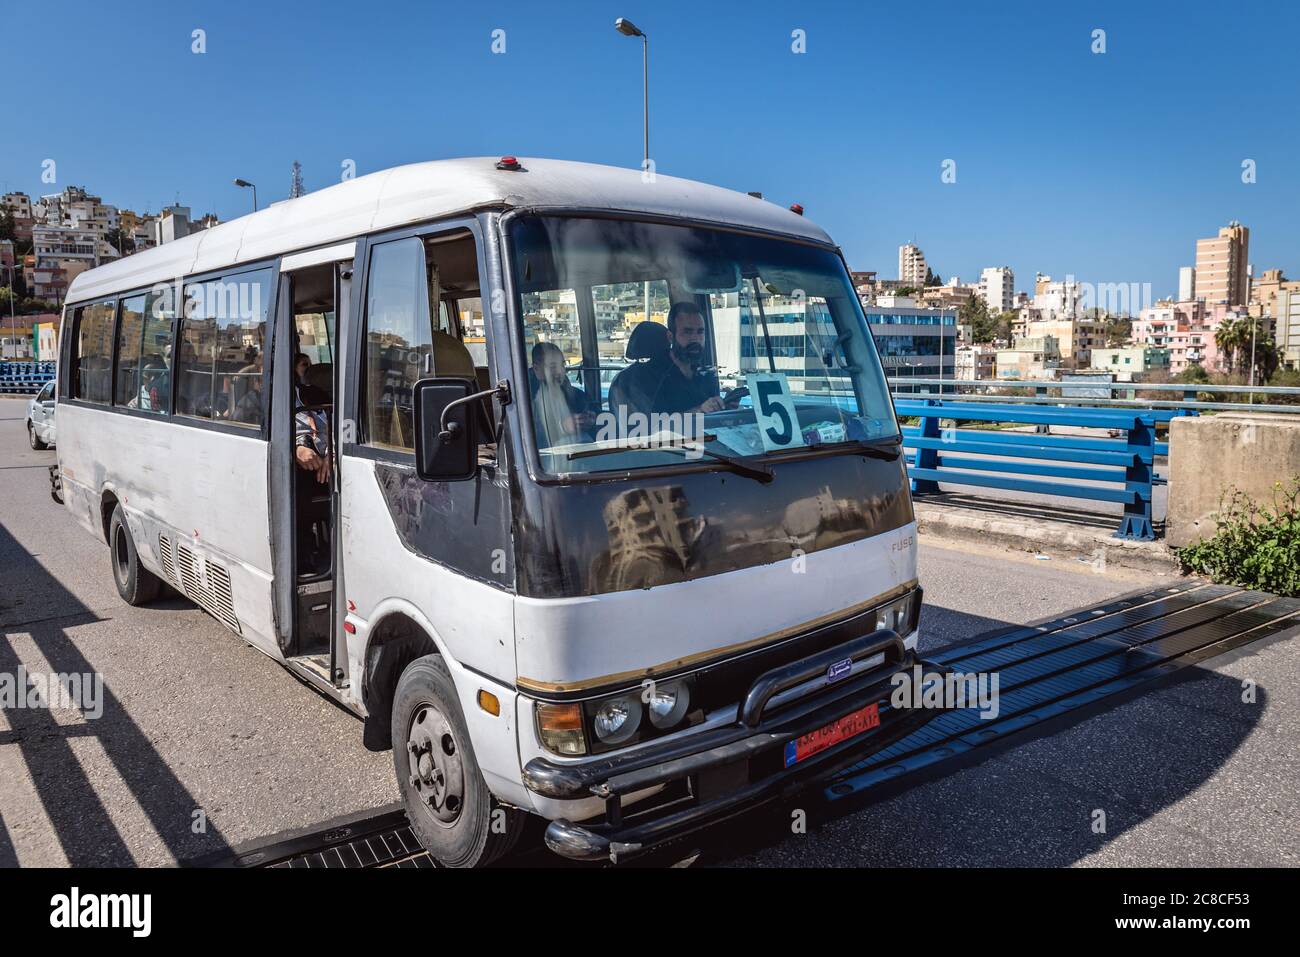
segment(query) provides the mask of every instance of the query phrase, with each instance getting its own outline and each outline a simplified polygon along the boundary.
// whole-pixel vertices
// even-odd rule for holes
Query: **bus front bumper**
[[[826,672],[828,665],[846,653],[844,645],[764,675],[751,686],[734,724],[586,763],[562,763],[538,756],[525,765],[523,777],[527,789],[548,799],[569,800],[596,797],[606,801],[604,818],[575,823],[562,818],[551,821],[544,834],[547,846],[571,860],[618,860],[636,856],[788,794],[882,750],[943,713],[939,707],[895,708],[890,703],[894,675],[920,664],[927,675],[942,674],[946,668],[918,659],[892,630],[859,639],[854,658],[890,650],[885,666],[824,688],[781,707],[777,714],[763,715],[767,701],[777,692]],[[812,741],[833,739],[843,720],[851,722],[874,704],[878,724],[805,756],[800,751]],[[622,798],[660,785],[660,795],[623,809]]]

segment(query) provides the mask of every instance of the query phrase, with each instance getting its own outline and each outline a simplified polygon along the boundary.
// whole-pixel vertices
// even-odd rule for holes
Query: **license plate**
[[[789,767],[809,757],[879,726],[880,721],[877,703],[873,703],[838,719],[821,728],[803,735],[785,745],[784,766]]]

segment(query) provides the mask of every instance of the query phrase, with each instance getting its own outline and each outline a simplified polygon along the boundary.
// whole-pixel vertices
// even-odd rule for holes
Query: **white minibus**
[[[485,864],[512,848],[529,813],[546,818],[545,843],[568,858],[621,860],[648,851],[862,760],[928,720],[932,712],[890,706],[891,676],[914,665],[920,607],[914,518],[899,430],[876,347],[838,247],[796,208],[678,178],[573,162],[509,157],[422,162],[356,178],[79,274],[69,290],[59,364],[58,465],[66,507],[110,548],[112,574],[124,601],[143,605],[168,588],[191,599],[247,642],[362,718],[366,746],[391,752],[410,823],[433,857],[450,866]]]

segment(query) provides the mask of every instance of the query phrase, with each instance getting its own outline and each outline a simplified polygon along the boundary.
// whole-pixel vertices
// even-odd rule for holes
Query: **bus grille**
[[[179,570],[179,584],[185,595],[193,600],[219,620],[240,634],[239,622],[234,612],[231,582],[227,569],[215,562],[198,557],[185,545],[178,543],[176,550],[176,565]],[[200,571],[201,562],[208,582],[205,588]],[[170,567],[170,561],[164,560],[165,567]]]

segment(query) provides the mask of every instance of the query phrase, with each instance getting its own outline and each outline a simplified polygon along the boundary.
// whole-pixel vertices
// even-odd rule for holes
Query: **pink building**
[[[1133,343],[1167,348],[1170,352],[1170,375],[1177,375],[1193,364],[1199,364],[1209,372],[1222,372],[1221,357],[1215,341],[1215,332],[1222,320],[1237,313],[1221,303],[1208,309],[1205,302],[1198,299],[1178,302],[1162,301],[1142,311],[1132,324]]]

